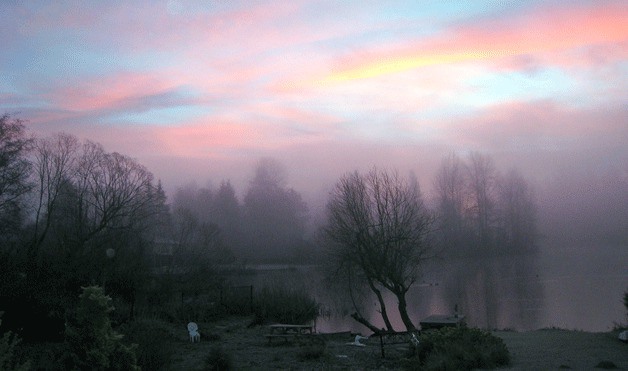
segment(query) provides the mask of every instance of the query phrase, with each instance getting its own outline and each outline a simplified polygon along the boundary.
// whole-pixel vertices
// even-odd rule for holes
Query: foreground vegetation
[[[243,315],[215,314],[200,323],[201,343],[189,343],[186,326],[187,318],[141,316],[121,324],[112,323],[111,301],[99,287],[87,287],[81,296],[79,306],[66,325],[65,341],[34,344],[19,344],[14,335],[4,334],[5,343],[0,343],[0,365],[4,369],[79,369],[86,365],[99,364],[102,370],[132,369],[138,366],[145,370],[286,369],[321,369],[328,368],[357,369],[399,369],[438,370],[507,367],[515,369],[541,369],[560,368],[589,369],[600,366],[628,367],[628,355],[625,351],[626,345],[617,340],[617,333],[591,333],[553,329],[527,332],[499,331],[489,332],[472,328],[448,328],[438,331],[426,331],[421,334],[418,348],[407,343],[386,346],[386,357],[382,359],[378,336],[373,336],[364,342],[366,347],[351,346],[354,334],[320,335],[315,342],[309,340],[280,342],[270,345],[264,335],[268,333],[267,325],[289,312],[275,312],[271,306],[266,306],[267,322],[261,321],[256,314]],[[261,290],[255,301],[254,307],[278,299],[293,302],[291,318],[301,313],[308,313],[316,303],[294,294],[294,290]]]
[[[477,329],[462,327],[456,328],[444,328],[438,331],[428,331],[420,336],[419,346],[412,350],[410,359],[406,363],[409,369],[426,370],[455,370],[490,369],[508,365],[510,361],[510,355],[503,340],[485,331]]]
[[[241,204],[228,180],[216,190],[195,187],[180,189],[170,204],[159,181],[144,166],[123,154],[107,152],[101,145],[62,133],[40,139],[28,135],[21,120],[0,116],[0,302],[4,311],[0,355],[0,369],[134,369],[267,368],[318,368],[335,365],[365,368],[383,367],[438,368],[494,367],[508,363],[508,351],[490,334],[470,329],[426,335],[418,349],[404,349],[384,359],[347,349],[347,338],[300,346],[291,356],[264,346],[265,323],[274,322],[303,323],[314,321],[321,307],[305,290],[273,286],[238,293],[228,279],[246,271],[240,263],[248,259],[278,261],[314,261],[311,241],[305,239],[306,206],[298,193],[286,186],[282,168],[275,160],[261,159]],[[387,290],[398,298],[398,310],[407,329],[415,328],[406,310],[405,294],[415,282],[433,242],[452,256],[495,256],[521,253],[534,248],[535,213],[531,190],[516,171],[502,177],[494,168],[491,159],[475,153],[466,162],[453,156],[444,161],[436,180],[438,199],[436,210],[428,210],[423,203],[416,179],[401,180],[392,172],[374,170],[368,175],[353,174],[342,178],[328,206],[329,217],[325,228],[333,271],[330,278],[353,300],[355,318],[375,332],[380,331],[367,321],[353,295],[366,288],[380,300],[378,309],[388,329],[392,329],[380,291]],[[184,325],[189,321],[202,322],[203,345],[188,345]],[[246,316],[246,324],[215,324],[235,316]],[[432,223],[438,220],[440,234],[434,235]],[[497,314],[487,312],[487,328]],[[184,357],[202,359],[189,365]],[[490,298],[485,298],[487,308],[495,308]],[[484,278],[486,288],[493,284],[490,278]]]

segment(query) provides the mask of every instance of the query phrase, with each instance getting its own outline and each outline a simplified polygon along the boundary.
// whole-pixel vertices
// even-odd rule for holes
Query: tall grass
[[[253,312],[255,316],[255,322],[260,324],[270,322],[275,322],[295,324],[303,324],[314,321],[318,315],[320,310],[320,304],[305,291],[281,286],[263,287],[254,300]]]

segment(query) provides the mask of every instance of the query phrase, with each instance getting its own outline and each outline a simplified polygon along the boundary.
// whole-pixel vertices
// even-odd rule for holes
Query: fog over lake
[[[624,246],[575,246],[543,245],[542,253],[535,256],[504,257],[491,260],[464,259],[434,262],[427,267],[423,280],[409,291],[409,311],[417,325],[420,320],[432,314],[453,314],[457,303],[460,315],[465,315],[468,325],[484,328],[488,327],[497,329],[530,330],[553,327],[598,332],[608,331],[625,320],[625,309],[621,300],[621,295],[628,280],[628,270],[625,263],[628,259],[628,252]],[[329,311],[327,316],[323,315],[316,321],[317,329],[322,332],[351,331],[369,333],[367,329],[348,316],[351,312],[350,303],[339,298],[330,299],[321,280],[316,266],[282,265],[263,265],[251,268],[259,269],[254,279],[246,282],[258,287],[265,285],[294,285],[314,291]],[[382,325],[373,300],[371,316],[375,324]],[[404,328],[398,317],[391,316],[393,323],[400,331]],[[394,297],[387,297],[388,305],[392,307],[395,303]],[[486,281],[485,276],[490,276],[492,281]]]
[[[550,327],[602,332],[628,325],[628,4],[627,0],[525,1],[416,1],[236,0],[0,1],[0,339],[10,331],[20,353],[42,346],[32,367],[46,369],[65,358],[65,369],[85,369],[82,356],[92,354],[75,330],[97,321],[112,342],[140,342],[191,321],[201,324],[238,317],[264,329],[269,323],[300,324],[315,320],[318,332],[356,331],[364,334],[415,329],[424,317],[458,313],[473,327],[524,331]],[[87,311],[95,297],[101,305],[95,314]],[[65,356],[47,351],[50,342]],[[108,330],[124,332],[124,340]]]

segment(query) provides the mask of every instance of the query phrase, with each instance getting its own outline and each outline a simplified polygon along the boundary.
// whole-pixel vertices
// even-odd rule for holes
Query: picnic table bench
[[[272,339],[277,338],[281,338],[287,341],[290,339],[299,339],[305,337],[311,337],[313,334],[313,326],[311,325],[278,324],[269,325],[269,333],[265,335],[268,339],[270,345]]]

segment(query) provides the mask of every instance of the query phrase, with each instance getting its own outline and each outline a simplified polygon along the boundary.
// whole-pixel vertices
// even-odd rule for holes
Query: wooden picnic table
[[[283,324],[273,324],[269,326],[269,334],[264,335],[268,338],[270,344],[273,338],[282,338],[287,341],[289,339],[294,339],[298,338],[302,336],[308,336],[313,334],[313,325],[305,325]]]

